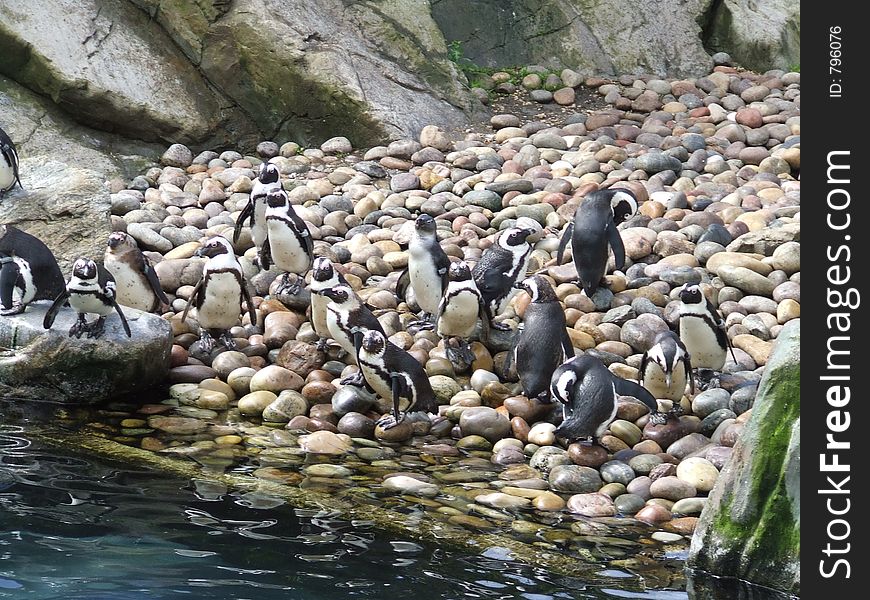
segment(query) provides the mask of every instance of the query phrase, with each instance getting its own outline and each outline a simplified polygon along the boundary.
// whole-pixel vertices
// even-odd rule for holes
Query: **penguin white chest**
[[[687,381],[687,376],[684,363],[681,361],[674,365],[671,377],[670,385],[668,385],[665,373],[658,363],[650,362],[646,368],[643,380],[643,386],[656,398],[670,399],[677,402],[680,401],[685,392]]]
[[[32,272],[28,263],[19,257],[12,258],[19,268],[19,276],[23,285],[22,287],[16,286],[13,291],[13,299],[16,303],[24,305],[29,304],[33,299],[37,292]]]
[[[0,158],[0,190],[6,190],[12,187],[15,181],[15,176],[13,166],[8,165],[5,159]]]
[[[265,243],[267,235],[266,214],[267,207],[265,200],[265,194],[254,198],[254,222],[251,228],[252,238],[256,247],[259,248]]]
[[[436,269],[435,265],[425,248],[415,246],[410,249],[409,264],[409,273],[411,286],[414,292],[417,303],[423,311],[432,314],[436,312],[440,301],[442,280]]]
[[[466,338],[470,336],[473,332],[478,320],[479,304],[478,298],[472,291],[461,291],[449,299],[440,316],[437,327],[437,333],[442,336],[455,336]]]
[[[327,322],[327,306],[330,300],[318,293],[311,293],[311,319],[313,328],[318,335],[323,338],[330,337],[330,333]]]
[[[241,289],[236,274],[231,272],[209,274],[208,280],[205,284],[204,297],[202,304],[198,309],[198,321],[202,327],[210,329],[228,329],[237,324],[239,318],[241,301]]]
[[[69,302],[71,307],[78,313],[96,314],[100,316],[106,316],[112,312],[113,307],[107,305],[93,293],[78,293],[74,290],[70,290]]]
[[[364,355],[364,351],[360,352],[360,369],[365,379],[375,392],[384,399],[392,400],[392,387],[385,368],[373,357]]]
[[[693,315],[680,317],[680,337],[692,359],[692,363],[694,367],[711,369],[719,371],[723,368],[726,358],[727,347],[720,346],[715,329],[706,319]]]
[[[311,259],[300,243],[295,232],[291,228],[288,223],[281,219],[267,217],[268,237],[273,263],[284,271],[299,274],[303,273],[310,267]]]
[[[142,274],[132,269],[127,262],[118,260],[110,260],[108,257],[105,261],[105,268],[113,275],[116,285],[116,300],[119,304],[144,311],[149,311],[154,303],[154,292],[144,283]]]
[[[327,328],[331,337],[347,352],[352,356],[355,362],[356,356],[356,350],[352,339],[344,331],[340,323],[340,314],[335,310],[329,307],[326,312],[326,318]]]

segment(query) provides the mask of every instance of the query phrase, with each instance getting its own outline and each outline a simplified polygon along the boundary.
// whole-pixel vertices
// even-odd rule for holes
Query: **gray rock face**
[[[164,381],[168,372],[172,337],[169,323],[157,316],[130,309],[124,309],[133,337],[126,336],[116,315],[107,316],[105,333],[99,339],[71,338],[67,333],[77,317],[71,308],[62,308],[51,330],[43,329],[42,323],[50,302],[41,301],[31,304],[23,314],[12,317],[0,317],[0,398],[58,402],[72,404],[90,404],[145,390]]]
[[[710,48],[727,51],[741,65],[761,72],[776,68],[789,70],[800,63],[800,4],[786,0],[725,0],[717,5],[717,9],[711,16],[707,28]]]
[[[712,2],[708,0],[690,0],[686,2],[638,3],[631,0],[561,0],[544,3],[533,0],[488,0],[471,4],[460,0],[432,0],[432,14],[447,39],[461,41],[464,55],[477,64],[492,67],[514,64],[542,64],[554,67],[568,67],[584,75],[599,73],[650,73],[691,76],[711,67],[712,61],[702,46],[700,21]]]
[[[780,333],[761,382],[752,415],[734,448],[731,460],[721,473],[705,507],[692,540],[688,566],[717,575],[736,577],[792,594],[800,594],[800,319],[795,319],[786,324]]]

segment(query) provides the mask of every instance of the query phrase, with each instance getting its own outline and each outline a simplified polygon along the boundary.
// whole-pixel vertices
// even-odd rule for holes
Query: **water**
[[[293,509],[278,498],[228,490],[213,482],[180,480],[147,471],[124,468],[38,446],[28,436],[26,426],[0,425],[0,598],[55,600],[195,599],[232,600],[379,598],[451,599],[456,598],[551,600],[568,599],[641,598],[655,600],[683,600],[689,597],[683,590],[646,590],[638,575],[602,566],[601,583],[591,584],[511,560],[498,548],[488,548],[478,555],[388,537],[366,522],[349,522],[327,512]]]

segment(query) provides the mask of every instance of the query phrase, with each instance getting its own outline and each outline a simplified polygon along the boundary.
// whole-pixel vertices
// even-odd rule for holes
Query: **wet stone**
[[[617,512],[613,502],[609,497],[603,494],[595,493],[589,493],[585,494],[577,494],[570,497],[567,503],[568,510],[573,513],[588,517],[601,517],[614,516]]]
[[[619,514],[628,515],[634,515],[645,506],[645,499],[635,494],[629,493],[618,495],[614,500],[614,505]]]
[[[624,462],[617,460],[612,460],[603,464],[600,468],[601,478],[608,483],[619,483],[626,485],[635,478],[635,472],[629,465]]]
[[[558,492],[573,493],[582,493],[597,492],[602,485],[602,479],[598,471],[592,468],[574,465],[560,465],[552,468],[549,474],[548,479],[551,490]]]

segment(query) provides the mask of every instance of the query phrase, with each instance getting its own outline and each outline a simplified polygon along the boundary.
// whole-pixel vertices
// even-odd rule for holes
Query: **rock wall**
[[[766,367],[749,421],[734,449],[731,461],[722,472],[703,511],[692,541],[687,566],[719,576],[735,577],[791,594],[800,593],[800,320],[796,318],[783,327]]]
[[[800,3],[793,0],[718,0],[710,15],[708,24],[705,28],[706,43],[711,50],[728,52],[739,64],[761,72],[775,68],[791,70],[800,65]]]
[[[652,0],[645,2],[630,0],[486,0],[470,3],[459,0],[431,0],[432,14],[447,39],[460,41],[465,56],[477,64],[489,67],[537,63],[553,68],[566,67],[585,75],[600,74],[652,74],[678,76],[694,76],[708,71],[712,63],[701,42],[701,24],[713,0]]]

